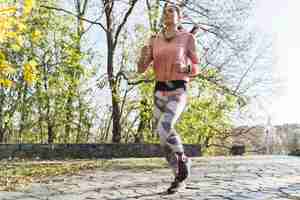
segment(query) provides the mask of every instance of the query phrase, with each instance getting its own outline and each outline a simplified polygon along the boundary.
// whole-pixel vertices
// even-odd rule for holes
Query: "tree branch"
[[[71,15],[77,18],[92,24],[99,25],[106,33],[107,31],[107,30],[104,26],[104,25],[99,22],[93,21],[82,17],[77,15],[72,12],[62,8],[58,8],[50,6],[42,5],[40,6],[47,9],[50,9],[60,11]]]
[[[255,65],[257,61],[261,55],[262,54],[258,54],[253,60],[251,64],[247,69],[240,79],[240,80],[234,91],[235,92],[237,92],[241,85],[243,81],[250,71]]]
[[[113,49],[115,49],[118,42],[118,38],[121,31],[127,21],[128,18],[132,12],[133,9],[138,0],[132,0],[132,2],[130,3],[132,3],[130,7],[126,13],[121,23],[118,27],[114,38]]]

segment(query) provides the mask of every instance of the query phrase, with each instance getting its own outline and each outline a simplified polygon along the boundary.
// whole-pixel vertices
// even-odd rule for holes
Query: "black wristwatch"
[[[187,73],[190,74],[192,73],[192,65],[188,64],[190,65],[187,65]]]

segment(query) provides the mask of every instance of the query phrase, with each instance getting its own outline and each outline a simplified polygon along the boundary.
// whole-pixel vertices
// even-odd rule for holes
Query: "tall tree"
[[[124,15],[117,26],[116,16],[115,18],[116,10],[114,14],[114,12],[116,1],[110,0],[102,0],[105,17],[105,22],[106,26],[104,28],[106,34],[107,50],[107,70],[109,85],[111,93],[112,99],[112,114],[113,124],[112,137],[112,141],[117,143],[121,141],[120,110],[120,99],[118,90],[117,81],[114,77],[115,76],[114,71],[114,59],[116,48],[118,44],[118,40],[121,32],[124,27],[138,0],[132,0],[128,2],[126,10]]]

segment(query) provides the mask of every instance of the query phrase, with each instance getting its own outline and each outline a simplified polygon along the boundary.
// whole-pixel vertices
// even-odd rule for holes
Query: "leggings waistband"
[[[187,81],[183,80],[173,80],[171,81],[157,81],[155,85],[155,91],[173,91],[177,89],[182,88],[185,90],[186,90]]]

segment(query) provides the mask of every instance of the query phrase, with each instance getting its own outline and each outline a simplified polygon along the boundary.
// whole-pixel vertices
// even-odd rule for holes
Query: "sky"
[[[276,62],[274,66],[274,72],[282,78],[284,86],[279,96],[279,94],[272,99],[262,105],[271,117],[272,124],[296,123],[300,123],[300,112],[299,108],[300,100],[300,94],[299,90],[300,84],[300,28],[299,24],[300,14],[299,10],[300,6],[300,0],[259,0],[255,13],[255,22],[258,27],[258,29],[265,33],[270,34],[273,38],[275,50]]]

